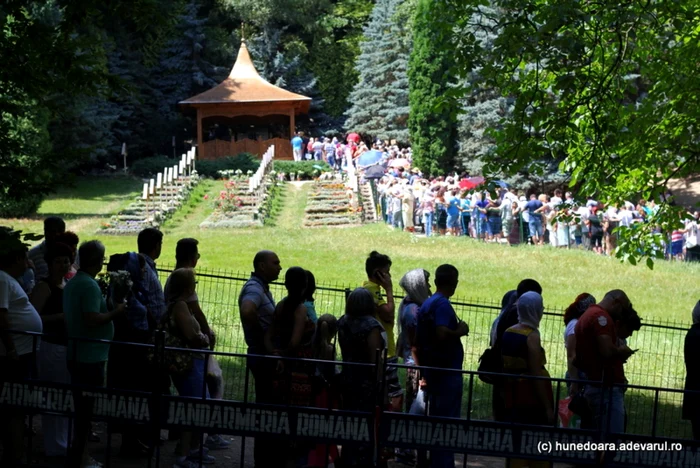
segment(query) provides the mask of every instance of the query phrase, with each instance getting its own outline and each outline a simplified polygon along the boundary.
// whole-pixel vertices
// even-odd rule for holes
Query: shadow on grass
[[[255,388],[254,379],[251,373],[247,372],[246,359],[242,357],[216,356],[217,360],[222,371],[222,375],[224,383],[224,399],[236,401],[246,401],[246,373],[248,380],[247,402],[255,402]]]

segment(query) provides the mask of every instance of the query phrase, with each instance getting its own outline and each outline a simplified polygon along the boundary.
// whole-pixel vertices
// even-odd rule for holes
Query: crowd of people
[[[475,183],[468,173],[452,173],[445,177],[424,177],[419,169],[412,167],[412,153],[410,148],[400,148],[395,141],[375,141],[370,148],[354,134],[350,134],[345,142],[336,138],[307,138],[301,132],[292,139],[295,161],[307,160],[326,161],[334,170],[346,170],[349,164],[353,164],[362,176],[370,167],[381,166],[386,174],[377,181],[378,213],[384,222],[393,228],[413,232],[421,232],[428,237],[436,235],[466,236],[485,241],[514,245],[521,243],[585,249],[601,255],[613,256],[618,240],[617,227],[628,227],[635,223],[652,223],[661,205],[654,200],[640,199],[636,204],[629,201],[606,205],[589,197],[586,201],[575,200],[573,193],[555,189],[550,193],[530,193],[518,191],[501,181],[494,195],[482,187],[483,179]],[[664,239],[665,257],[671,260],[700,261],[700,247],[698,243],[700,220],[700,210],[689,206],[683,228],[667,232],[655,229]],[[358,158],[370,149],[383,154],[380,160],[369,166],[360,166]],[[672,193],[667,192],[663,202],[674,203]],[[406,161],[404,165],[391,166],[396,159]]]
[[[419,229],[427,236],[439,235],[468,236],[476,239],[513,245],[521,243],[558,247],[587,249],[602,255],[613,256],[617,243],[618,235],[615,229],[621,226],[628,227],[635,223],[654,223],[654,217],[660,206],[653,200],[640,200],[636,205],[630,202],[606,206],[590,198],[585,202],[576,201],[571,192],[563,193],[557,188],[550,194],[530,194],[529,198],[504,184],[492,195],[490,191],[473,188],[460,188],[460,178],[456,175],[426,179],[415,169],[392,168],[377,184],[381,219],[393,228],[414,232]],[[700,210],[689,207],[683,228],[663,233],[659,229],[655,231],[664,235],[667,259],[700,261],[700,246],[698,242]]]
[[[72,340],[68,337],[147,344],[153,343],[154,331],[165,328],[171,338],[167,345],[197,349],[213,349],[216,338],[201,309],[195,289],[194,269],[199,258],[198,240],[189,238],[178,240],[176,248],[176,269],[162,288],[155,266],[161,252],[163,233],[151,227],[140,232],[136,252],[111,255],[107,271],[126,271],[129,275],[129,290],[118,295],[115,289],[102,290],[100,276],[105,260],[105,246],[97,240],[83,242],[78,249],[78,236],[66,230],[65,221],[51,216],[44,221],[44,241],[30,250],[10,230],[4,229],[0,233],[2,249],[0,256],[0,374],[3,379],[21,380],[32,377],[56,383],[150,391],[157,385],[166,394],[170,392],[171,382],[181,396],[202,397],[204,380],[210,398],[223,398],[223,380],[217,363],[212,359],[204,376],[204,356],[195,354],[174,359],[167,376],[159,382],[147,347],[109,345],[102,342]],[[92,399],[76,391],[76,420],[73,432],[73,450],[69,454],[69,421],[66,417],[42,414],[43,445],[46,456],[66,458],[66,466],[90,468],[102,466],[87,453],[87,441],[98,437],[91,429]],[[175,468],[199,466],[200,455],[205,463],[215,462],[207,450],[225,448],[232,443],[216,434],[209,434],[201,451],[196,433],[170,434],[178,440]],[[3,466],[19,466],[23,452],[25,428],[23,412],[15,411],[2,421]],[[120,454],[125,457],[148,457],[159,440],[155,440],[149,427],[115,427],[113,431],[122,433]],[[10,331],[44,333],[35,351],[33,336],[10,333]]]
[[[224,382],[215,359],[197,350],[216,349],[216,337],[198,300],[195,270],[200,257],[197,239],[179,239],[176,248],[176,267],[162,288],[155,266],[163,244],[163,233],[153,228],[142,230],[137,239],[137,251],[110,256],[107,271],[128,271],[130,291],[102,293],[98,279],[105,261],[105,246],[96,240],[79,243],[60,218],[45,219],[45,241],[30,250],[4,229],[0,257],[0,376],[11,379],[37,378],[60,383],[138,390],[160,388],[167,393],[172,383],[180,396],[222,399]],[[459,318],[450,302],[459,281],[459,271],[449,263],[439,266],[433,275],[420,267],[405,273],[398,282],[403,298],[394,292],[390,258],[373,250],[365,261],[366,282],[348,295],[344,315],[339,318],[316,311],[314,273],[294,265],[284,274],[285,298],[275,298],[269,287],[284,270],[277,254],[264,250],[254,255],[252,274],[239,293],[238,309],[248,352],[247,365],[254,379],[256,403],[340,408],[373,413],[378,403],[388,411],[459,418],[462,410],[464,348],[471,328]],[[623,290],[611,290],[600,301],[585,292],[577,296],[566,311],[562,328],[568,361],[567,379],[570,396],[578,398],[582,426],[615,433],[625,432],[625,364],[634,354],[625,341],[642,326],[640,318]],[[556,416],[551,382],[535,377],[549,377],[539,329],[544,310],[541,285],[527,278],[503,296],[501,312],[490,327],[490,344],[479,370],[491,374],[483,379],[493,385],[493,420],[552,426]],[[293,461],[299,466],[316,467],[342,461],[342,467],[373,467],[374,455],[369,445],[329,446],[260,437],[255,440],[254,455],[256,467],[281,466]],[[90,431],[91,397],[76,394],[76,421],[73,448],[80,453],[68,453],[68,419],[60,416],[43,415],[44,449],[49,456],[69,456],[69,466],[100,467],[85,450]],[[203,449],[197,433],[184,432],[172,435],[179,440],[174,468],[191,468],[216,461],[208,451],[227,447],[232,441],[209,432]],[[149,348],[72,340],[77,337],[151,344],[155,330],[167,330],[167,346],[196,350],[191,353],[166,352],[167,375],[159,380]],[[15,410],[2,420],[3,466],[19,464],[23,446],[24,414]],[[454,454],[437,450],[426,452],[384,450],[378,460],[383,467],[392,458],[422,466],[453,467]],[[124,456],[148,456],[159,442],[147,428],[114,427],[122,433],[121,451]],[[700,440],[700,397],[689,393],[684,404],[684,417],[692,421],[694,436]],[[688,390],[700,390],[700,373],[688,355]],[[693,312],[694,325],[686,345],[686,353],[694,351],[700,316],[700,301]],[[34,362],[34,337],[9,333],[13,330],[44,333]],[[433,368],[422,372],[412,367],[400,381],[397,363]],[[377,379],[376,369],[356,364],[377,364],[387,369],[384,381]],[[343,363],[341,373],[335,365],[338,346]],[[288,358],[316,358],[321,363]],[[604,392],[601,385],[613,386]]]
[[[394,159],[403,158],[410,162],[412,158],[411,148],[400,148],[395,141],[378,141],[369,146],[358,137],[354,138],[352,133],[344,140],[337,137],[307,137],[303,132],[299,132],[291,139],[294,161],[324,161],[335,170],[347,170],[348,165],[352,164],[356,169],[363,169],[358,163],[358,158],[363,154],[371,150],[382,152],[381,162],[385,164],[390,162]]]

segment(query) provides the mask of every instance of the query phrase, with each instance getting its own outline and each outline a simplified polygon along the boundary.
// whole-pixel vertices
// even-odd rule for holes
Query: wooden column
[[[201,109],[197,109],[197,135],[198,149],[199,155],[197,156],[201,159],[206,159],[207,154],[204,154],[203,148],[202,143],[203,145],[202,124],[202,116],[200,110]]]
[[[292,139],[295,135],[295,110],[293,107],[290,112],[290,132],[289,139]]]

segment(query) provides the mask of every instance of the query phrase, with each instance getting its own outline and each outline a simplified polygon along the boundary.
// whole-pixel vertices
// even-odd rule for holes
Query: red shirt
[[[598,344],[598,337],[605,335],[610,337],[613,345],[617,345],[618,339],[614,323],[609,313],[597,305],[593,305],[582,315],[575,326],[576,346],[576,358],[575,363],[578,368],[585,373],[589,380],[600,381],[605,377],[605,383],[626,383],[624,375],[623,362],[618,358],[603,358],[599,351]]]

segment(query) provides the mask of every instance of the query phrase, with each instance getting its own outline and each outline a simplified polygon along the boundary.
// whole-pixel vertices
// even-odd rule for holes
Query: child
[[[318,318],[316,332],[313,339],[313,345],[314,359],[329,361],[326,363],[318,363],[316,369],[316,378],[317,386],[315,393],[315,406],[319,408],[334,408],[338,407],[335,389],[335,362],[336,348],[334,343],[337,332],[337,320],[333,315],[325,314]],[[331,467],[338,456],[338,450],[336,445],[318,444],[308,453],[308,467]]]

